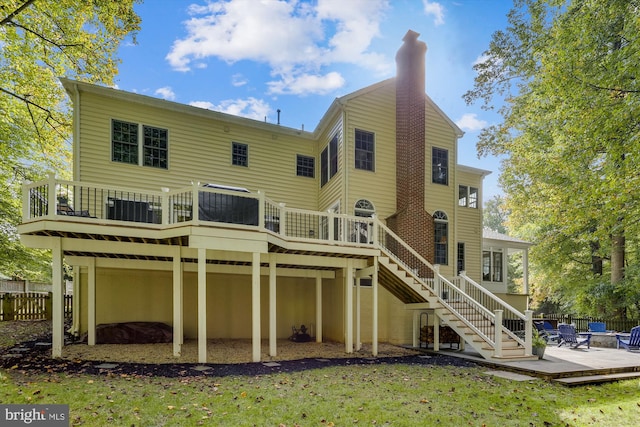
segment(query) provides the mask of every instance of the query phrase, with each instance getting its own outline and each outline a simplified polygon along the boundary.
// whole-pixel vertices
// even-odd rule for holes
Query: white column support
[[[275,254],[270,254],[269,257],[269,355],[273,357],[277,355],[277,300],[277,289],[276,262],[276,258]]]
[[[206,248],[198,248],[198,287],[197,298],[198,320],[198,363],[207,363],[207,295],[206,252]]]
[[[356,325],[355,348],[357,352],[362,348],[361,338],[361,280],[358,276],[355,281],[356,291],[356,313],[355,317]]]
[[[379,268],[378,259],[377,255],[374,259],[374,271],[372,275],[372,342],[372,355],[377,357],[378,351],[378,290],[379,292],[378,275]]]
[[[252,261],[252,302],[251,306],[252,312],[251,316],[252,318],[252,362],[259,362],[261,358],[261,340],[260,317],[260,252],[253,252]]]
[[[533,310],[524,310],[525,318],[525,324],[524,322],[525,330],[525,354],[528,355],[532,354],[532,350],[533,328]]]
[[[420,322],[420,318],[421,312],[418,310],[413,310],[412,323],[412,344],[413,348],[418,348],[420,345],[420,325],[419,327]]]
[[[72,310],[72,333],[77,336],[80,332],[80,310],[81,306],[80,302],[81,298],[80,284],[81,270],[81,266],[77,265],[72,266],[73,276],[73,287]]]
[[[52,357],[57,358],[62,356],[62,348],[64,344],[64,314],[63,310],[64,288],[63,253],[62,242],[62,238],[53,238],[52,251],[52,323],[53,327],[52,336]]]
[[[439,351],[440,339],[439,335],[440,325],[440,316],[439,318],[437,311],[434,316],[433,338],[434,340],[433,345],[434,343],[434,351]]]
[[[183,343],[183,269],[181,259],[181,248],[178,246],[173,249],[173,323],[173,354],[176,358],[181,356],[181,346]]]
[[[316,337],[316,342],[321,343],[322,341],[323,330],[322,325],[323,320],[322,313],[323,308],[322,303],[322,276],[320,270],[316,274],[316,325],[315,329]]]
[[[88,305],[87,310],[87,320],[88,318],[87,331],[88,335],[87,340],[88,345],[92,346],[96,344],[96,258],[88,258],[87,263],[87,273],[88,275],[87,292]]]
[[[528,261],[528,248],[523,249],[523,258],[522,262],[523,272],[522,271],[523,279],[523,290],[524,294],[529,295],[529,284]],[[527,298],[527,308],[529,308],[529,299],[531,298]]]
[[[503,310],[494,310],[495,322],[494,340],[495,344],[494,353],[494,357],[501,357],[502,355],[503,344],[502,343],[502,328]]]
[[[345,279],[344,277],[345,286],[345,352],[349,354],[353,352],[354,348],[353,343],[353,270],[353,263],[352,259],[347,259],[347,266],[345,270]]]

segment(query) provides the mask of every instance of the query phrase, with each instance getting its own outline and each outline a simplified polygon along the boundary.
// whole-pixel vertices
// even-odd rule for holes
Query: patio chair
[[[606,323],[604,322],[589,322],[588,325],[588,331],[591,332],[600,332],[604,333],[607,332],[611,332],[606,329]]]
[[[558,341],[559,337],[558,330],[553,328],[550,322],[541,320],[537,321],[534,320],[533,323],[538,332],[539,336],[540,336],[548,342],[551,341]]]
[[[627,339],[618,334],[616,336],[618,344],[618,348],[623,347],[627,349],[627,351],[636,351],[640,350],[640,326],[637,326],[633,328],[632,327],[630,335]]]
[[[559,336],[560,343],[559,341],[558,347],[559,347],[565,344],[575,349],[582,345],[586,344],[588,349],[590,347],[591,333],[582,333],[578,334],[575,329],[573,325],[562,324],[558,326]]]

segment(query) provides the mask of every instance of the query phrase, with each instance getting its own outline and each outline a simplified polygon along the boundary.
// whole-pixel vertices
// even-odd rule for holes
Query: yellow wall
[[[467,275],[478,283],[481,283],[482,277],[481,271],[482,237],[483,224],[481,200],[478,200],[478,208],[474,208],[456,206],[455,224],[455,241],[451,249],[456,257],[457,243],[462,241],[465,245],[465,268]],[[478,174],[464,171],[459,171],[456,175],[457,182],[456,189],[456,202],[457,198],[458,185],[464,185],[468,187],[474,187],[480,190],[482,186],[482,176]],[[456,260],[454,257],[454,267]]]
[[[361,199],[366,199],[373,203],[378,217],[383,220],[396,212],[396,194],[395,107],[395,84],[391,82],[370,92],[366,92],[351,99],[346,103],[345,138],[345,165],[348,173],[346,186],[346,206],[342,212],[353,215],[355,203]],[[375,168],[373,172],[355,168],[355,129],[374,133],[375,149]]]
[[[157,321],[173,325],[172,290],[172,273],[168,271],[113,269],[97,268],[96,273],[96,324],[136,321]],[[211,338],[251,338],[251,275],[213,274],[207,274],[207,335]],[[277,283],[277,338],[288,338],[292,332],[292,327],[304,324],[308,327],[315,326],[315,279],[279,277]],[[184,272],[184,326],[185,338],[197,338],[197,273]],[[261,276],[261,315],[262,337],[268,337],[269,293],[268,276]],[[87,332],[87,276],[85,271],[81,276],[81,332]],[[331,286],[326,288],[331,293]]]
[[[96,273],[96,325],[134,321],[155,321],[173,325],[172,288],[172,272],[166,271],[97,268]],[[246,275],[214,274],[207,274],[207,334],[209,338],[251,338],[251,277]],[[279,277],[277,281],[277,338],[284,339],[291,335],[293,326],[299,327],[303,324],[315,332],[316,303],[315,298],[315,279]],[[404,305],[383,288],[379,286],[378,331],[378,341],[400,344],[407,344],[412,342],[412,311],[404,309]],[[343,342],[345,337],[344,312],[344,278],[340,272],[337,279],[323,279],[323,340]],[[184,272],[184,333],[186,339],[197,339],[197,273]],[[361,342],[368,343],[372,342],[372,288],[361,286]],[[261,276],[261,332],[264,339],[268,338],[269,293],[268,276]],[[80,275],[80,298],[81,302],[80,333],[87,332],[87,275],[85,270]],[[354,285],[354,340],[356,320],[356,289]]]
[[[81,96],[80,147],[79,172],[81,181],[96,183],[108,183],[115,186],[133,187],[159,191],[163,186],[172,189],[187,187],[191,182],[212,183],[245,187],[251,191],[264,190],[269,198],[277,202],[283,202],[293,207],[317,210],[318,179],[302,177],[296,176],[296,154],[316,157],[316,169],[320,168],[316,144],[311,138],[280,131],[277,126],[264,125],[265,129],[228,123],[209,117],[173,111],[149,105],[124,102],[114,98],[83,92]],[[168,129],[169,161],[168,169],[140,166],[111,161],[111,119],[115,119]],[[231,165],[231,152],[232,142],[248,144],[248,167]]]

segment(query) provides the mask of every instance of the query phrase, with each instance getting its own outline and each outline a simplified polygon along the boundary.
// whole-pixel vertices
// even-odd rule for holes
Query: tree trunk
[[[600,248],[600,243],[596,241],[590,243],[592,256],[591,257],[592,273],[598,276],[602,276],[603,272],[603,261],[602,257],[598,255]]]
[[[622,233],[622,235],[616,235],[612,236],[611,266],[611,284],[615,284],[620,282],[624,278],[625,274],[624,270],[625,254],[625,237]]]

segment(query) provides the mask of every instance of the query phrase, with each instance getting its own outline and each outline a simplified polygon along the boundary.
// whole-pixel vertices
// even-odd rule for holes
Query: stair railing
[[[467,326],[493,347],[496,355],[500,355],[502,351],[502,333],[504,332],[520,345],[524,347],[527,354],[531,353],[530,348],[531,344],[530,333],[526,334],[528,324],[531,330],[531,316],[520,313],[514,308],[492,295],[478,284],[463,276],[462,285],[457,286],[439,273],[439,266],[434,266],[419,254],[384,224],[376,219],[377,243],[383,252],[401,266],[415,279],[435,293],[441,303],[457,316]],[[502,324],[502,317],[506,311],[508,319],[515,318],[522,322],[525,328],[524,340]],[[492,301],[492,305],[487,307],[467,293],[468,289],[482,289],[479,294],[492,296],[485,299]]]

